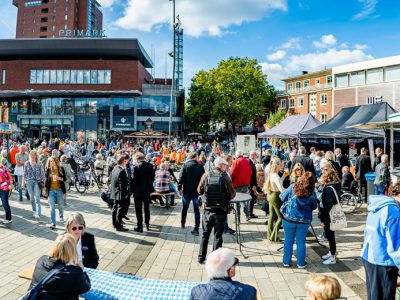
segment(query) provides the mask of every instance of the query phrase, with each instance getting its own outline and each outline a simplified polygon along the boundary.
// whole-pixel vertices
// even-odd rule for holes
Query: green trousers
[[[282,221],[280,210],[282,203],[279,197],[280,193],[281,192],[276,192],[272,191],[268,194],[269,210],[268,232],[268,239],[272,242],[277,242],[278,240],[278,234]]]

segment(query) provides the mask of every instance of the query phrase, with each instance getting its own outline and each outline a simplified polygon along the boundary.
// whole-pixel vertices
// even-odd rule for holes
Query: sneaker
[[[55,228],[56,230],[56,224],[51,224],[53,223],[49,224],[50,229],[54,230]]]
[[[292,267],[291,266],[290,264],[283,264],[283,267],[288,268]]]
[[[301,266],[297,265],[297,268],[300,269],[305,269],[307,266],[307,262],[305,262],[303,266]]]
[[[193,234],[195,236],[199,236],[199,230],[195,230],[197,229],[193,230],[192,229],[191,234]]]
[[[63,218],[60,218],[60,221],[58,222],[63,223],[65,222]]]
[[[231,235],[235,234],[236,231],[230,228],[228,228],[227,233]]]
[[[331,257],[331,253],[329,251],[327,254],[322,256],[321,258],[324,260],[326,260],[330,258]]]
[[[40,216],[38,214],[34,213],[33,216],[38,223],[40,220]]]
[[[335,256],[329,256],[331,257],[323,261],[323,264],[326,265],[331,265],[336,264],[336,261]]]
[[[5,220],[1,222],[4,224],[8,224],[12,223],[12,220]]]

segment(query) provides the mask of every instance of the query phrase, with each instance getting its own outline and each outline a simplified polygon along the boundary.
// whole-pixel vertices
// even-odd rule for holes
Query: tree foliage
[[[272,113],[271,112],[268,118],[266,123],[268,124],[269,128],[271,128],[275,126],[284,120],[286,116],[286,111],[281,109],[279,109]]]
[[[247,58],[231,58],[227,60],[221,60],[216,68],[206,71],[202,70],[195,75],[191,84],[186,117],[187,124],[190,130],[198,130],[207,131],[210,123],[224,123],[225,125],[238,123],[244,126],[251,122],[255,119],[263,116],[275,106],[275,91],[272,85],[268,85],[267,76],[263,74],[261,68],[255,59],[252,60]]]

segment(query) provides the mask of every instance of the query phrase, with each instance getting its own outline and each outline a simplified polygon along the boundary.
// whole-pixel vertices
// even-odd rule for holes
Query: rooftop
[[[295,76],[284,79],[281,80],[287,82],[289,81],[292,81],[300,79],[305,79],[314,77],[324,75],[331,75],[332,73],[332,69],[328,69],[324,70],[315,72],[308,73]]]
[[[0,59],[71,59],[132,59],[140,61],[145,68],[152,68],[153,64],[152,60],[137,39],[107,38],[53,38],[51,39],[6,39],[0,40]]]

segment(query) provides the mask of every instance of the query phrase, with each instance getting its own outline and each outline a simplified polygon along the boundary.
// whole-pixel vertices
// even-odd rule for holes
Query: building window
[[[30,73],[30,84],[34,84],[38,83],[36,81],[36,70],[31,70]]]
[[[50,70],[43,70],[43,84],[49,84],[50,80]]]
[[[289,91],[292,90],[293,86],[292,83],[289,83],[288,85],[288,89]]]
[[[65,15],[65,20],[68,20],[68,15]]]
[[[290,99],[289,100],[289,108],[294,108],[294,99],[292,98]]]
[[[328,103],[328,99],[327,94],[321,94],[321,105],[326,105]]]
[[[364,71],[360,71],[358,72],[351,72],[350,75],[349,85],[351,86],[364,85],[365,85],[365,73]]]
[[[336,88],[341,88],[348,87],[348,75],[346,74],[342,74],[340,75],[336,75],[335,78],[336,84],[335,82]]]
[[[70,70],[30,70],[30,83],[33,84],[111,84],[111,70]]]
[[[321,122],[324,123],[327,121],[327,113],[321,113]]]
[[[55,22],[56,17],[54,15],[52,18],[52,22]]]
[[[280,108],[282,109],[286,109],[286,99],[281,99],[281,101],[280,105],[281,103]]]
[[[4,68],[2,71],[2,84],[5,85],[6,81],[6,71]]]
[[[298,107],[303,107],[304,105],[304,98],[303,97],[299,97],[298,99],[297,97],[298,103]]]
[[[400,66],[392,66],[394,67],[389,67],[385,69],[385,81],[396,81],[400,80]]]
[[[332,77],[333,76],[329,75],[327,77],[327,84],[331,84],[332,82]]]
[[[320,83],[320,79],[316,79],[316,85],[319,85]]]
[[[296,83],[296,89],[300,89],[301,87],[301,82],[299,81],[297,82]]]
[[[57,82],[57,71],[55,70],[50,70],[50,84],[56,84]],[[34,71],[36,70],[33,70],[30,72]]]
[[[304,87],[309,87],[310,85],[310,80],[305,80],[304,83]]]
[[[78,71],[76,70],[71,70],[70,73],[71,78],[70,83],[73,84],[77,84],[77,77]]]
[[[63,82],[63,70],[59,70],[55,71],[57,72],[57,84],[62,84]]]
[[[371,70],[368,70],[367,73],[367,84],[372,84],[379,83],[383,82],[383,69],[375,69]]]
[[[54,6],[53,13],[56,13],[57,11],[55,7]]]
[[[68,11],[68,6],[66,6],[65,9],[65,11]]]

